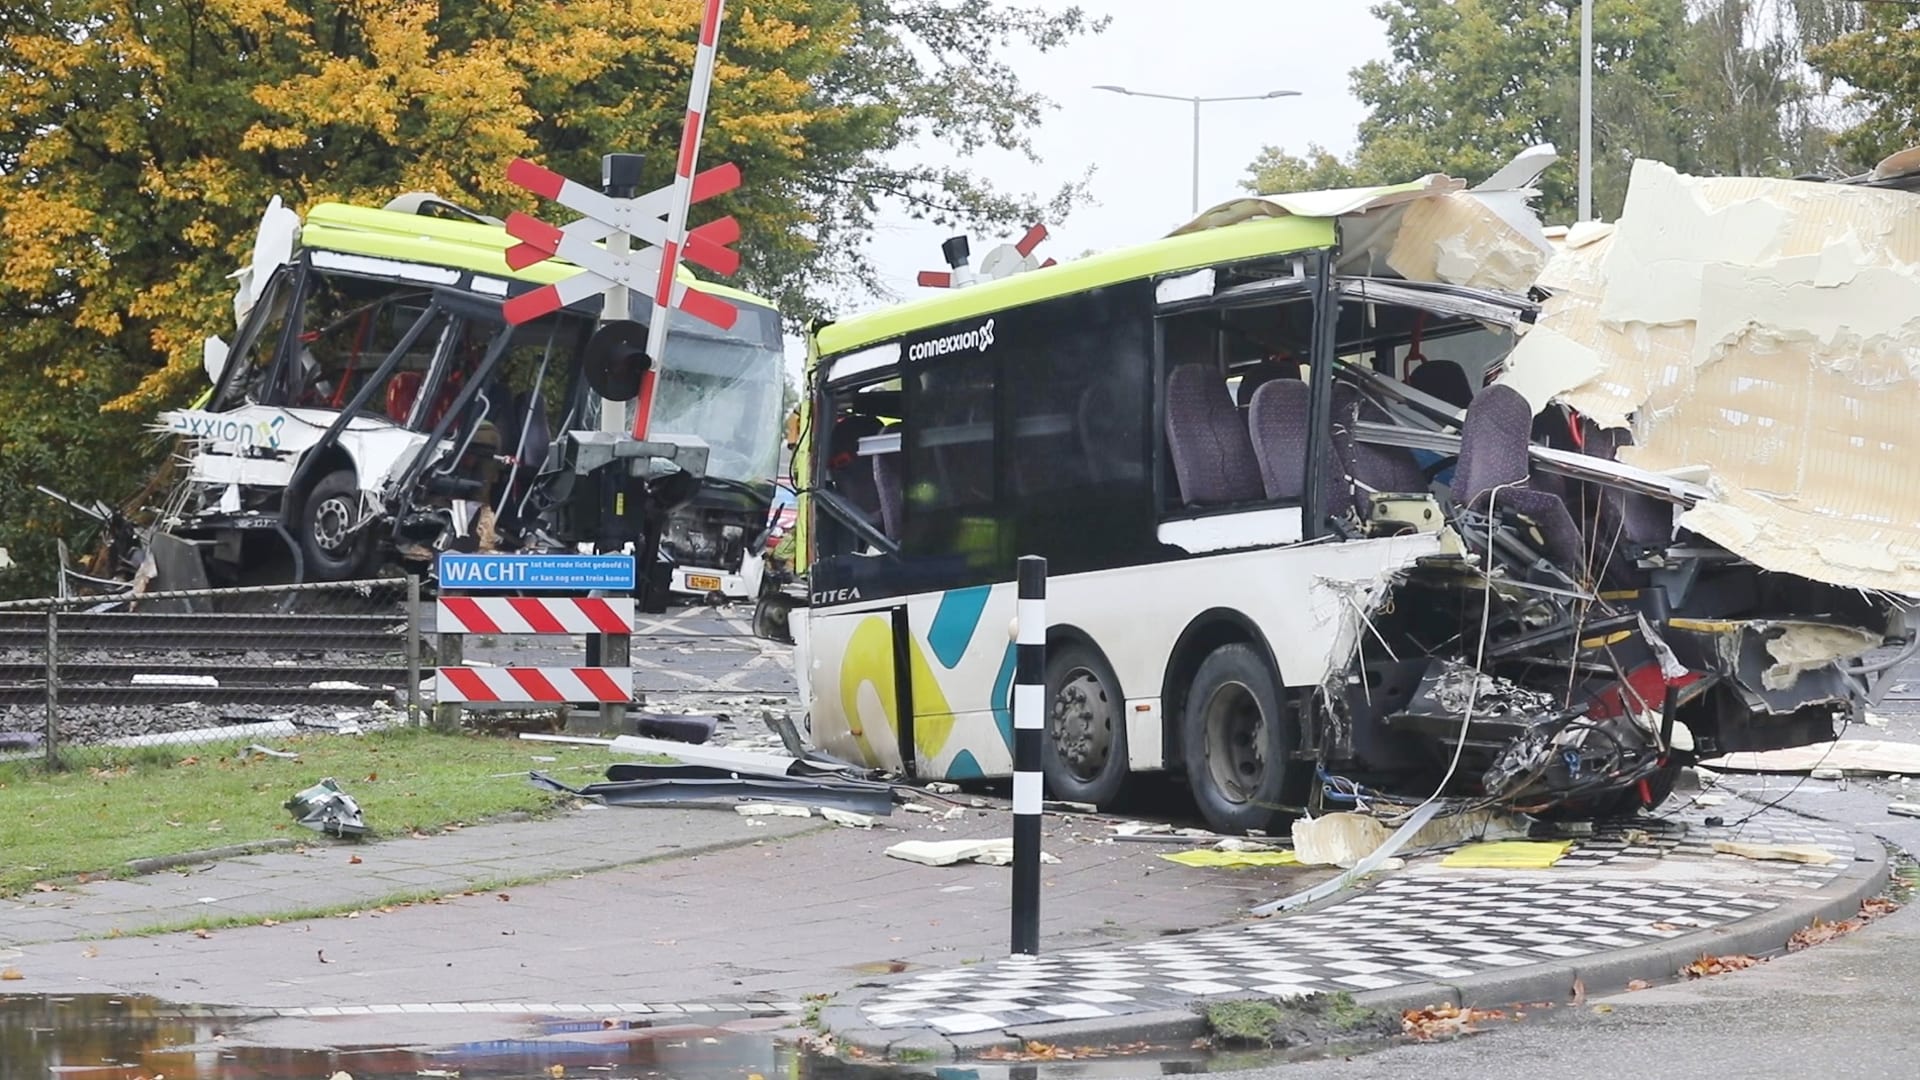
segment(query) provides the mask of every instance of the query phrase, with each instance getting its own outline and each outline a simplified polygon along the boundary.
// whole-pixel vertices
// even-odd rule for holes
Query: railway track
[[[199,650],[324,653],[329,652],[403,651],[405,646],[405,618],[399,615],[331,615],[112,613],[62,613],[55,624],[63,651]],[[47,638],[47,619],[42,612],[0,612],[0,649],[43,649]]]
[[[404,697],[409,675],[404,655],[408,644],[405,615],[184,614],[145,612],[65,612],[57,620],[58,659],[55,688],[60,706],[135,706],[197,703],[212,706],[363,706]],[[0,611],[0,706],[32,706],[46,701],[46,619],[43,612]],[[360,664],[339,662],[340,653],[365,658]]]

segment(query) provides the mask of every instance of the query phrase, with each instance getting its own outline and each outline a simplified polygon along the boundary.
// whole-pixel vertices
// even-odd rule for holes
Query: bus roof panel
[[[300,240],[304,247],[458,268],[508,279],[546,285],[572,275],[578,268],[552,258],[515,271],[507,266],[503,253],[517,242],[501,226],[335,203],[320,203],[307,212]],[[770,301],[738,289],[702,280],[700,290],[726,299],[762,307],[773,307]],[[683,266],[680,272],[683,280],[698,280]]]
[[[1203,267],[1334,246],[1336,235],[1335,219],[1291,216],[1248,221],[1162,239],[1088,257],[856,316],[822,328],[816,336],[820,355],[834,355],[926,328],[1100,287]]]

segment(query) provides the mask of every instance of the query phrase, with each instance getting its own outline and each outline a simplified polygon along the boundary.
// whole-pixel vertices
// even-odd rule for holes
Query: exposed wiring
[[[1786,792],[1770,802],[1762,805],[1737,821],[1727,826],[1735,835],[1749,823],[1759,816],[1778,807],[1797,792],[1801,786],[1814,772],[1819,770],[1836,748],[1840,740],[1852,723],[1851,715],[1836,733],[1819,759],[1804,773],[1800,774]]]
[[[1446,773],[1430,796],[1411,810],[1394,818],[1395,822],[1405,821],[1439,800],[1457,772],[1468,736],[1480,686],[1487,642],[1489,637],[1493,587],[1492,569],[1490,565],[1483,568],[1483,592],[1481,617],[1473,671],[1454,751]],[[1489,565],[1494,547],[1494,535],[1497,528],[1497,495],[1502,488],[1520,485],[1526,481],[1522,478],[1489,488],[1487,542],[1486,549]]]

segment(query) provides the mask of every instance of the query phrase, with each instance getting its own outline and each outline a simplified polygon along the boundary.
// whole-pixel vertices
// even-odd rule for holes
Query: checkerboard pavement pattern
[[[1818,822],[1773,813],[1738,825],[1706,825],[1706,814],[1697,808],[1658,818],[1617,820],[1597,823],[1591,836],[1582,837],[1555,865],[1555,870],[1640,870],[1672,855],[1710,860],[1769,878],[1769,886],[1809,890],[1821,888],[1836,878],[1856,856],[1854,836],[1846,830]],[[1713,851],[1713,843],[1721,839],[1763,844],[1815,844],[1835,853],[1837,860],[1818,866],[1783,861],[1755,860]]]
[[[1370,990],[1545,963],[1661,940],[1740,919],[1777,906],[1773,900],[1710,887],[1615,880],[1548,879],[1538,876],[1501,879],[1394,878],[1320,911],[1131,946],[1098,948],[931,973],[890,985],[861,1005],[865,1020],[875,1028],[925,1027],[948,1034],[964,1034],[1020,1025],[1183,1008],[1196,998],[1230,995],[1295,996],[1318,992]]]

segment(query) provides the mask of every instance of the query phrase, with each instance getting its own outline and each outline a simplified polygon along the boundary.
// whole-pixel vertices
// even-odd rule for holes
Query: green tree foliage
[[[1860,121],[1842,134],[1838,141],[1853,165],[1864,168],[1897,151],[1920,144],[1920,5],[1870,4],[1865,25],[1812,50],[1809,60],[1822,75],[1843,81],[1850,87],[1849,102],[1864,111]]]
[[[141,429],[158,408],[182,403],[199,384],[200,339],[231,328],[231,272],[246,258],[261,211],[275,194],[300,211],[325,199],[376,205],[406,190],[427,190],[501,214],[537,204],[503,179],[508,160],[525,155],[575,177],[595,177],[604,151],[648,152],[648,182],[666,182],[682,127],[700,0],[37,0],[0,7],[0,430],[0,541],[24,566],[49,567],[51,540],[74,520],[31,488],[42,482],[87,499],[121,500],[164,451]],[[898,152],[932,133],[959,158],[986,146],[1030,151],[1024,135],[1048,105],[997,58],[1010,43],[1050,49],[1099,27],[1076,8],[1045,9],[992,0],[735,0],[723,34],[702,161],[740,163],[747,183],[711,212],[736,214],[743,225],[741,286],[775,297],[790,320],[817,314],[834,290],[873,281],[860,241],[882,203],[993,231],[1060,217],[1080,193],[1076,185],[1042,198],[1008,193],[962,167],[904,164]]]
[[[1594,209],[1604,217],[1618,214],[1633,159],[1650,156],[1690,171],[1787,175],[1828,166],[1826,133],[1815,120],[1817,90],[1804,76],[1801,46],[1845,31],[1852,16],[1829,0],[1594,0]],[[1384,0],[1372,9],[1385,22],[1391,55],[1353,70],[1352,91],[1371,110],[1358,129],[1356,150],[1346,162],[1317,146],[1302,157],[1269,147],[1254,162],[1248,187],[1268,191],[1404,181],[1435,171],[1473,180],[1487,176],[1528,145],[1552,142],[1569,160],[1578,149],[1579,0]],[[1562,166],[1542,177],[1542,209],[1549,220],[1571,220],[1575,211],[1576,170]]]

